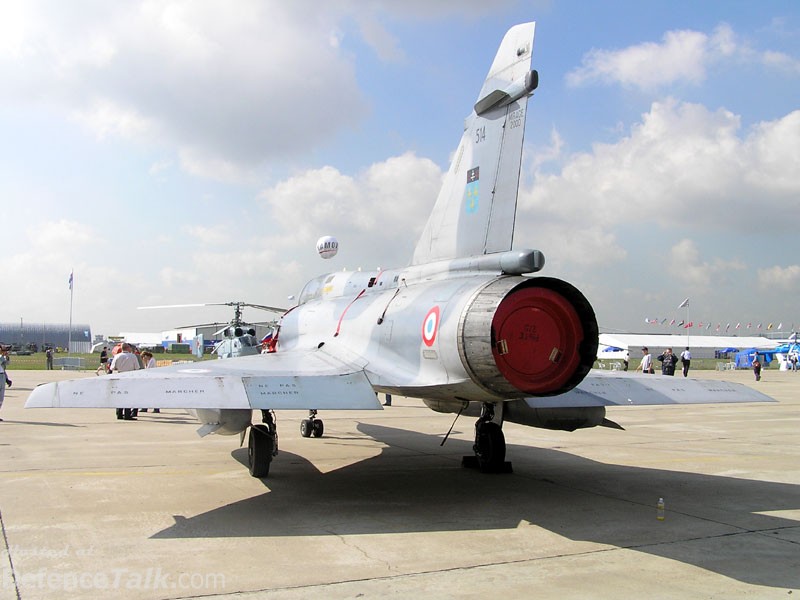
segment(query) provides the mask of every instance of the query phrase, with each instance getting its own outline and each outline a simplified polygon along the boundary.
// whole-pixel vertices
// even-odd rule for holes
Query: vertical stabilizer
[[[430,217],[414,252],[412,264],[422,264],[433,261],[478,255],[511,250],[528,98],[538,83],[538,75],[531,68],[535,22],[514,26],[505,35],[471,114],[465,121],[465,130]]]

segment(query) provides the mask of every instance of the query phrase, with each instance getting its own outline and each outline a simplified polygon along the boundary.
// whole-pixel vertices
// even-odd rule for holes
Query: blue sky
[[[533,63],[541,83],[530,103],[514,246],[539,248],[547,257],[546,275],[566,278],[587,293],[605,330],[672,331],[645,325],[644,319],[684,317],[677,304],[690,296],[693,321],[800,325],[800,105],[800,6],[795,2],[389,2],[167,2],[4,2],[0,8],[0,193],[5,247],[0,321],[65,322],[69,319],[68,275],[75,269],[74,320],[91,324],[95,332],[152,331],[229,318],[227,308],[138,311],[140,305],[238,301],[285,306],[308,279],[328,270],[401,266],[408,262],[491,60],[505,31],[515,23],[537,20]],[[327,233],[340,239],[340,254],[329,262],[317,258],[314,241]]]

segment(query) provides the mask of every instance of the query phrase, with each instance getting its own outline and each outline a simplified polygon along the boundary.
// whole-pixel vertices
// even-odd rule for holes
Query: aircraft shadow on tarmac
[[[175,516],[175,525],[154,534],[153,538],[259,537],[341,535],[515,529],[526,522],[570,539],[628,548],[694,565],[746,583],[784,588],[800,588],[800,556],[796,521],[759,513],[800,508],[800,486],[795,485],[601,463],[557,450],[508,445],[515,472],[510,475],[488,475],[460,467],[454,458],[471,453],[471,443],[452,438],[443,449],[439,447],[440,437],[362,422],[358,431],[387,444],[381,455],[323,474],[304,458],[281,450],[265,483],[270,491],[190,518]],[[666,499],[668,511],[665,522],[657,521],[655,505],[659,495]],[[247,449],[237,449],[231,454],[246,465]]]

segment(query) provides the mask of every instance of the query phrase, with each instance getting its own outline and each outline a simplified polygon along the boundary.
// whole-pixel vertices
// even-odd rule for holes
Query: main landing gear
[[[488,403],[483,403],[481,414],[475,425],[475,442],[473,446],[474,456],[463,456],[462,461],[462,466],[470,468],[476,468],[485,473],[512,473],[511,463],[505,460],[505,453],[506,449],[504,435],[502,431],[502,418],[499,419],[500,423],[495,421],[495,405]]]
[[[322,437],[324,430],[324,425],[322,420],[316,418],[317,410],[313,409],[309,411],[309,418],[302,420],[300,426],[300,430],[301,436],[307,438],[312,436],[316,438]]]
[[[248,442],[248,461],[250,474],[254,477],[263,478],[268,476],[272,458],[278,454],[278,437],[274,411],[268,410],[262,410],[262,424],[251,425]]]

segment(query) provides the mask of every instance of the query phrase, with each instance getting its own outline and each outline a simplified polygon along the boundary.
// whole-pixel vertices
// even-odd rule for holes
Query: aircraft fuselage
[[[300,295],[300,304],[282,318],[277,351],[324,346],[339,357],[352,355],[354,364],[364,369],[377,391],[429,399],[494,402],[534,395],[553,395],[573,388],[588,371],[596,353],[597,325],[590,304],[574,287],[557,279],[521,276],[542,267],[544,259],[537,251],[517,251],[375,272],[339,272],[321,276],[308,283]]]

